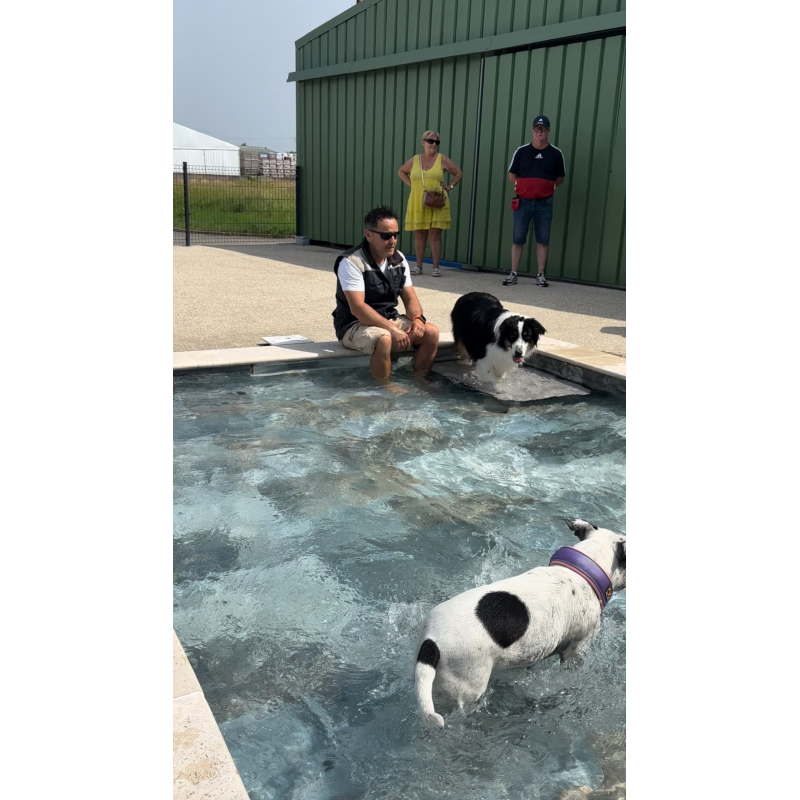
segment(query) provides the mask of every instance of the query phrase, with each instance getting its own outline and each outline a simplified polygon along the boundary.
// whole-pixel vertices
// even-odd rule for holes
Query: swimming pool
[[[421,728],[413,692],[414,649],[420,624],[433,605],[469,588],[546,564],[553,551],[574,540],[561,518],[575,515],[625,534],[625,402],[606,394],[508,407],[435,377],[420,385],[398,370],[399,394],[376,386],[364,371],[334,370],[260,379],[237,373],[178,377],[175,387],[174,624],[251,798],[558,798],[572,787],[606,788],[624,780],[625,682],[625,592],[614,595],[584,666],[567,670],[554,658],[522,671],[495,674],[477,709],[464,717],[448,716],[443,732]]]

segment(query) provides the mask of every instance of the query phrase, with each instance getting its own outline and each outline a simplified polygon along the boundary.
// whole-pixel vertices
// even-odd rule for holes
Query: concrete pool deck
[[[332,265],[340,251],[324,247],[278,244],[217,247],[201,246],[173,247],[174,330],[173,352],[252,347],[259,344],[262,336],[298,334],[320,343],[334,339],[331,313],[334,306],[335,278]],[[516,286],[503,287],[501,274],[443,268],[441,279],[428,274],[412,278],[426,316],[444,332],[450,331],[449,313],[459,295],[472,291],[489,291],[512,311],[535,317],[546,327],[548,337],[593,351],[626,357],[625,291],[554,281],[547,288],[537,287],[532,279],[521,276]]]
[[[175,375],[207,369],[265,369],[325,362],[333,359],[341,363],[360,357],[334,340],[331,318],[335,285],[332,267],[338,251],[327,248],[276,244],[238,247],[174,247],[174,300],[173,371]],[[448,314],[458,296],[470,291],[489,291],[512,311],[535,317],[548,329],[529,365],[591,388],[624,393],[626,380],[624,291],[552,281],[549,288],[537,287],[531,279],[521,278],[517,286],[503,287],[498,274],[443,269],[443,278],[415,277],[413,281],[427,317],[441,328],[440,351],[444,359],[455,356]],[[248,800],[246,791],[197,679],[173,630],[173,797],[177,800]],[[312,340],[312,344],[285,346],[258,346],[262,336],[299,334]]]

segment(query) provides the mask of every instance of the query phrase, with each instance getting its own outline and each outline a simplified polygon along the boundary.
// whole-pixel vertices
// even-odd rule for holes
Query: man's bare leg
[[[391,349],[392,339],[389,335],[380,337],[376,343],[375,349],[370,358],[370,372],[373,377],[380,380],[387,380],[391,372]]]
[[[428,373],[432,366],[438,350],[439,338],[439,328],[430,323],[425,323],[425,332],[422,338],[414,360],[414,373],[417,378]]]

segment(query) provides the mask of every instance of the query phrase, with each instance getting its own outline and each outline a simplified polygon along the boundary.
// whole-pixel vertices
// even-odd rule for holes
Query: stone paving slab
[[[202,368],[232,366],[246,366],[258,364],[312,361],[345,358],[358,358],[361,354],[346,348],[337,341],[305,343],[293,345],[263,346],[182,352],[173,353],[173,371]],[[440,351],[454,348],[454,343],[451,333],[440,336]]]
[[[543,336],[537,349],[539,354],[581,367],[590,369],[607,375],[626,378],[626,359],[612,354],[598,352],[568,343],[547,339]]]
[[[192,693],[201,691],[201,688],[193,670],[177,637],[173,629],[173,699],[179,698]]]
[[[248,796],[216,722],[180,643],[173,630],[173,800],[248,800]]]
[[[333,359],[364,359],[359,354],[344,347],[336,341],[280,346],[262,346],[173,353],[173,372],[204,368],[237,367],[272,364],[295,363]],[[555,359],[585,370],[590,370],[617,378],[626,379],[626,359],[614,355],[595,351],[545,336],[541,337],[532,364],[547,369],[547,359]],[[451,332],[441,333],[439,350],[442,355],[454,349],[454,341]]]

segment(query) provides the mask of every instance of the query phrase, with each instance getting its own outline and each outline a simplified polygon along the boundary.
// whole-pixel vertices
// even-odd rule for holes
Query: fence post
[[[185,229],[186,247],[190,246],[190,217],[189,206],[188,183],[188,167],[187,162],[183,161],[183,185],[184,203],[185,225]]]
[[[301,197],[300,174],[300,167],[296,164],[295,169],[296,195],[296,237],[301,235],[302,230],[301,223]]]
[[[295,165],[296,203],[296,207],[295,211],[296,219],[296,225],[295,244],[302,246],[309,245],[310,241],[309,237],[301,235],[302,227],[301,192],[301,168]]]

